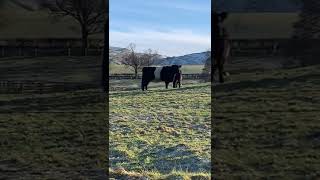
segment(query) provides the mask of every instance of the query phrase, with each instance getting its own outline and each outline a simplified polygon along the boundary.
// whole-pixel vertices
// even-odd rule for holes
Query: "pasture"
[[[111,167],[111,171],[114,177],[135,176],[146,176],[152,179],[165,178],[177,179],[182,178],[197,178],[209,179],[210,175],[211,159],[210,155],[211,111],[211,92],[209,83],[201,83],[194,81],[183,82],[181,89],[172,89],[172,83],[169,89],[165,89],[164,83],[151,83],[148,91],[143,93],[140,89],[140,81],[130,80],[111,80],[110,85],[109,108],[110,130],[110,145],[109,158]],[[124,168],[119,174],[118,168]]]
[[[214,153],[213,160],[215,165],[214,170],[214,176],[218,179],[232,179],[236,178],[255,179],[271,178],[272,179],[285,179],[314,178],[319,177],[319,173],[320,163],[319,162],[320,154],[318,150],[319,146],[319,138],[320,80],[320,65],[303,67],[295,66],[283,58],[271,58],[273,59],[262,58],[250,59],[234,59],[227,69],[231,74],[225,84],[214,86],[214,114],[213,135]]]
[[[100,64],[98,58],[91,57],[81,58],[70,57],[16,58],[0,58],[0,67],[1,71],[0,80],[42,82],[42,83],[53,82],[51,88],[49,85],[46,92],[40,94],[36,86],[32,91],[17,93],[6,93],[4,88],[0,95],[0,130],[1,134],[0,143],[0,179],[19,179],[23,177],[27,179],[96,179],[94,178],[106,179],[105,175],[107,165],[106,162],[107,155],[105,151],[107,144],[107,140],[105,136],[107,131],[105,110],[106,106],[106,101],[105,97],[98,88],[99,74],[95,73]],[[85,88],[82,90],[63,91],[55,89],[54,82],[62,82],[67,84],[71,83]],[[91,83],[90,88],[86,86]]]
[[[113,177],[123,178],[134,177],[147,177],[163,179],[205,179],[209,177],[209,172],[205,168],[205,159],[210,160],[210,142],[214,145],[212,161],[214,165],[214,178],[221,179],[246,178],[250,179],[271,178],[279,179],[314,178],[319,176],[319,162],[320,154],[317,149],[319,145],[319,125],[320,65],[301,67],[298,61],[281,57],[233,58],[225,68],[231,74],[225,84],[214,84],[213,104],[214,114],[210,115],[210,85],[195,81],[183,81],[183,89],[165,89],[164,84],[152,83],[149,92],[140,92],[140,81],[124,80],[115,80],[110,82],[110,159],[111,167],[110,171]],[[203,120],[213,116],[213,129],[208,129],[211,121]],[[210,141],[208,131],[213,133],[214,138]],[[191,168],[183,168],[191,164]]]

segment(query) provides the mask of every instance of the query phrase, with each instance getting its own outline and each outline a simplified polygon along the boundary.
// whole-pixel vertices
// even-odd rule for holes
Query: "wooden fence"
[[[92,88],[100,88],[99,82],[83,83],[60,82],[51,82],[47,81],[47,82],[42,81],[12,80],[1,80],[0,83],[0,94],[10,94],[31,93],[35,93],[40,94],[44,93],[63,92],[69,91],[82,90]],[[135,78],[133,74],[112,74],[114,75],[109,75],[109,79],[118,80],[129,79],[133,79]],[[200,79],[208,77],[202,74],[183,74],[183,79],[195,80]],[[141,79],[141,75],[139,75],[137,79]]]
[[[135,79],[135,78],[134,74],[111,74],[113,75],[109,75],[109,79],[115,80],[130,79]],[[206,78],[207,76],[203,74],[182,74],[182,78],[185,79],[195,80],[200,79]],[[139,74],[137,78],[140,79],[141,79],[141,74]]]
[[[81,39],[2,39],[0,42],[0,57],[19,56],[76,56],[81,55]],[[295,43],[305,44],[304,39],[300,42],[290,39],[231,39],[232,44],[231,53],[234,56],[263,56],[280,55],[285,53],[287,47]],[[88,47],[86,51],[86,55],[91,56],[102,55],[103,49],[104,44],[102,39],[88,39]],[[320,41],[319,39],[312,39],[312,44],[320,45]]]
[[[81,43],[81,39],[2,39],[0,42],[0,57],[23,56],[29,56],[33,57],[44,56],[78,56],[82,55]],[[99,39],[88,39],[88,47],[86,50],[86,55],[91,56],[95,56],[102,55],[103,51],[103,40]]]
[[[78,90],[93,88],[100,88],[97,84],[89,83],[85,83],[55,82],[32,81],[5,80],[1,80],[3,81],[0,81],[0,94],[9,94],[30,93],[36,93],[38,94],[56,92],[62,92]]]
[[[232,42],[231,54],[234,56],[272,56],[285,55],[299,53],[303,54],[307,53],[314,54],[319,53],[318,49],[313,47],[320,47],[320,39],[265,39],[235,39],[231,40],[231,44]],[[302,52],[300,48],[298,47],[307,47],[309,48],[305,48],[310,51],[308,52]],[[292,49],[294,45],[298,45],[293,49]]]

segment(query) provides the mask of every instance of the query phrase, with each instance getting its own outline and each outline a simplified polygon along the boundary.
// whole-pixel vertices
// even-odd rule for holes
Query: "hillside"
[[[159,59],[156,64],[159,65],[171,65],[175,64],[182,65],[204,65],[207,58],[207,52],[203,52],[201,53],[195,53],[182,56],[172,57],[162,58],[164,59]]]
[[[170,57],[161,58],[155,61],[155,65],[171,65],[175,64],[186,65],[203,65],[207,57],[206,52],[202,52],[200,53],[195,53],[182,56]],[[125,48],[115,47],[109,47],[109,62],[112,64],[121,64],[121,59],[126,52],[128,52],[129,51]]]
[[[127,51],[128,53],[128,49],[124,48],[114,47],[109,47],[109,63],[114,64],[121,64],[121,60],[123,56]]]

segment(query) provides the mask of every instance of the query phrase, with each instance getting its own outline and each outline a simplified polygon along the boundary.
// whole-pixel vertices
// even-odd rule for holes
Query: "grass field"
[[[215,147],[213,159],[215,166],[214,176],[218,179],[231,179],[235,178],[254,179],[315,179],[320,176],[319,170],[320,166],[319,160],[320,156],[318,149],[320,144],[319,138],[320,80],[320,66],[299,67],[287,69],[283,69],[275,63],[269,70],[262,70],[257,67],[260,61],[256,58],[256,63],[247,64],[255,60],[248,60],[244,63],[245,60],[236,60],[228,67],[231,75],[225,84],[215,86],[215,108],[213,129],[214,135],[213,143]],[[243,69],[238,65],[243,63]],[[250,67],[253,69],[244,68],[244,66]],[[266,64],[262,63],[266,68]]]
[[[109,110],[110,134],[109,155],[111,176],[121,179],[150,177],[148,179],[209,179],[211,158],[215,164],[213,176],[218,179],[315,179],[320,176],[319,150],[320,144],[319,122],[320,96],[320,66],[295,67],[295,62],[285,58],[234,58],[225,66],[230,75],[224,84],[214,84],[213,104],[210,101],[210,84],[196,81],[182,81],[182,89],[165,89],[163,83],[151,83],[148,93],[139,90],[139,81],[125,80],[110,80],[110,97]],[[45,93],[0,94],[0,179],[17,179],[21,177],[32,179],[99,179],[105,179],[106,163],[106,118],[104,97],[97,88],[83,90]],[[98,58],[55,57],[51,58],[0,58],[0,80],[10,80],[59,81],[79,84],[99,81],[100,76],[97,69],[100,63]],[[210,117],[214,117],[213,125],[214,129],[210,129],[211,125]],[[212,158],[210,147],[212,141],[214,146]],[[210,140],[210,132],[214,134],[214,139]],[[212,105],[215,113],[211,114]]]
[[[68,91],[57,91],[56,93],[54,88],[50,92],[41,94],[35,88],[33,92],[14,94],[3,93],[0,95],[0,179],[97,179],[105,179],[107,166],[106,162],[107,154],[105,151],[107,145],[106,132],[107,131],[106,122],[105,105],[106,99],[97,86],[96,88],[82,90]],[[70,83],[74,83],[81,86],[93,80],[98,80],[99,75],[94,65],[98,63],[98,58],[73,58],[54,57],[52,58],[4,58],[0,59],[0,67],[1,71],[0,80],[29,80],[37,82],[44,82],[49,81]],[[92,84],[97,84],[97,82],[92,82]],[[87,59],[91,59],[90,63]]]
[[[232,179],[236,178],[253,179],[261,179],[265,178],[278,179],[314,178],[319,177],[319,129],[320,66],[298,67],[299,63],[294,60],[278,57],[258,58],[233,58],[225,68],[231,74],[225,84],[214,84],[214,99],[213,130],[214,139],[210,142],[214,143],[213,155],[214,169],[213,176],[218,179]],[[127,81],[111,81],[110,88],[110,133],[110,153],[111,167],[110,171],[113,177],[120,177],[125,179],[129,177],[151,177],[151,179],[184,179],[209,178],[208,167],[204,160],[210,160],[209,135],[205,134],[210,131],[210,122],[206,120],[200,120],[209,118],[210,110],[210,85],[200,83],[195,81],[183,82],[183,88],[179,90],[165,90],[162,84],[153,83],[150,92],[139,92],[139,82]]]
[[[184,178],[197,178],[209,179],[210,171],[210,129],[211,107],[210,84],[206,83],[199,83],[194,81],[184,82],[182,89],[171,89],[166,90],[163,83],[151,83],[150,91],[146,92],[142,92],[139,88],[139,82],[129,81],[113,81],[110,86],[111,90],[109,99],[110,117],[110,164],[113,171],[120,167],[127,171],[132,171],[137,172],[130,175],[139,176],[148,176],[152,179],[165,178],[177,179]],[[115,177],[120,175],[114,172]],[[122,173],[120,176],[127,175]]]
[[[109,74],[121,74],[130,73],[134,74],[134,70],[130,67],[124,66],[126,65],[110,64],[109,67]],[[183,65],[181,69],[184,74],[202,73],[202,68],[203,70],[204,65]]]

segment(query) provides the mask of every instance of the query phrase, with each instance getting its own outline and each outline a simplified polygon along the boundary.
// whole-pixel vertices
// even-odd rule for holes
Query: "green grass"
[[[130,67],[128,67],[124,65],[110,64],[109,67],[109,74],[117,74],[134,73],[134,70]],[[181,69],[184,74],[190,74],[197,73],[201,73],[204,66],[205,65],[183,65]]]
[[[319,143],[319,125],[320,93],[320,66],[293,67],[298,64],[291,59],[278,57],[276,58],[233,58],[226,66],[226,70],[231,73],[224,84],[214,84],[214,124],[213,133],[214,155],[212,159],[215,165],[213,176],[218,179],[232,179],[237,178],[258,179],[269,178],[278,179],[313,178],[318,177],[319,161],[320,155],[318,151]],[[150,91],[146,92],[139,91],[139,81],[125,80],[127,81],[111,81],[110,87],[111,93],[110,105],[111,129],[110,145],[112,172],[115,177],[148,177],[156,179],[190,179],[194,173],[203,173],[208,177],[210,172],[196,168],[204,162],[193,163],[190,175],[190,168],[183,169],[183,162],[194,162],[194,159],[210,159],[209,153],[210,137],[205,135],[211,122],[202,120],[210,114],[210,85],[192,81],[183,81],[183,89],[177,90],[164,90],[164,83],[150,83]],[[175,172],[179,172],[180,176],[174,176]],[[157,166],[159,160],[161,165]]]
[[[120,88],[121,84],[111,90],[109,99],[110,117],[110,162],[111,168],[117,168],[121,167],[128,171],[133,171],[141,173],[145,171],[150,172],[158,172],[162,176],[166,176],[173,175],[176,170],[189,177],[191,174],[198,173],[210,174],[210,108],[210,84],[205,83],[191,84],[183,84],[183,88],[179,89],[165,89],[163,84],[152,83],[147,93],[140,90],[124,90]],[[122,85],[127,86],[130,81]],[[131,82],[131,84],[136,84],[136,82]]]
[[[97,87],[90,89],[59,92],[53,87],[48,87],[51,88],[50,92],[40,94],[37,90],[18,94],[0,94],[0,132],[1,136],[0,141],[0,179],[18,179],[22,178],[29,179],[91,179],[104,177],[105,172],[107,168],[106,160],[107,156],[105,149],[107,145],[106,132],[107,132],[105,111],[106,105],[105,95],[101,94],[101,90]],[[42,58],[1,58],[0,61],[1,76],[0,81],[5,80],[29,80],[37,82],[53,81],[58,82],[74,83],[80,86],[84,86],[88,83],[94,84],[98,84],[99,70],[98,59],[91,57],[82,58],[68,57],[44,57]]]
[[[215,146],[213,161],[216,164],[214,174],[215,178],[220,179],[231,179],[235,178],[256,179],[270,178],[273,179],[303,179],[308,178],[312,179],[319,176],[319,172],[320,164],[318,160],[320,156],[318,149],[319,145],[319,132],[320,86],[320,66],[310,66],[290,69],[281,69],[277,68],[270,70],[260,71],[249,71],[239,72],[239,69],[229,68],[231,75],[225,84],[215,86],[215,91],[214,136],[213,142]]]
[[[35,57],[37,58],[29,57],[9,57],[0,59],[0,80],[21,80],[42,81],[46,81],[74,83],[80,83],[99,84],[101,75],[101,63],[102,59],[100,56],[76,57],[59,56],[57,57]]]

